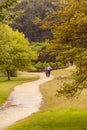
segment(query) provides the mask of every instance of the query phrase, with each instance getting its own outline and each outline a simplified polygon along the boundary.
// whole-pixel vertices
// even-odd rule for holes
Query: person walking
[[[49,65],[48,67],[45,68],[45,71],[46,77],[50,77],[50,73],[52,69]]]

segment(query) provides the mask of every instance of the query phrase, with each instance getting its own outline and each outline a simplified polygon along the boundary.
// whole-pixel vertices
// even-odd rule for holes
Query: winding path
[[[52,76],[48,78],[46,78],[44,73],[40,73],[39,76],[40,74],[40,79],[36,80],[38,81],[34,81],[26,83],[25,83],[21,85],[16,86],[14,90],[10,95],[10,96],[6,102],[3,107],[4,108],[0,110],[0,130],[2,130],[6,128],[11,125],[17,121],[22,119],[30,115],[35,112],[39,111],[41,104],[43,98],[39,90],[39,85],[43,83],[53,79],[53,77]],[[37,72],[36,74],[38,74]]]

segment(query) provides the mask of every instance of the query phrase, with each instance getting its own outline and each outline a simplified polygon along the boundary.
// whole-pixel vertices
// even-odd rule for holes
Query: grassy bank
[[[1,78],[0,76],[0,104],[1,104],[7,99],[9,95],[16,85],[22,84],[22,83],[35,80],[39,78],[38,76],[31,75],[27,74],[27,75],[24,73],[18,73],[18,77],[12,77],[10,81],[7,80],[7,77],[3,77]]]
[[[45,110],[45,112],[41,112],[33,115],[31,117],[21,121],[21,123],[17,123],[17,124],[13,126],[6,130],[87,130],[87,111],[76,110],[72,109],[67,109],[69,110],[64,110],[60,111],[62,110],[57,111],[59,110],[54,110],[46,112]]]
[[[79,108],[83,109],[87,108],[87,92],[85,88],[84,90],[78,97],[68,98],[67,98],[64,96],[59,97],[55,96],[56,92],[56,90],[60,88],[65,83],[73,83],[71,82],[75,79],[72,76],[72,74],[75,70],[76,69],[72,67],[70,68],[69,68],[61,70],[62,69],[54,71],[53,70],[52,74],[54,77],[54,79],[53,80],[42,85],[41,86],[41,90],[40,88],[42,95],[43,93],[44,101],[45,101],[44,104],[45,104],[44,109],[56,108],[60,109],[71,108]]]
[[[87,105],[87,92],[84,90],[79,97],[69,98],[67,100],[67,98],[63,96],[61,97],[57,97],[55,96],[56,92],[57,89],[62,86],[64,82],[66,82],[70,83],[74,80],[72,76],[72,72],[75,71],[75,68],[67,68],[69,69],[57,70],[52,72],[52,74],[54,77],[54,79],[53,80],[43,84],[42,86],[41,84],[40,90],[43,95],[43,99],[44,99],[42,106],[43,104],[43,106],[41,111],[19,122],[7,129],[5,130],[87,130],[87,109],[86,111]]]

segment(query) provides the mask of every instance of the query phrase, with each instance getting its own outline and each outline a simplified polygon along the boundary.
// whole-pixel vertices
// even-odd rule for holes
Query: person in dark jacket
[[[73,66],[73,59],[70,59],[70,65]]]
[[[50,73],[52,69],[50,66],[48,67],[46,67],[45,70],[46,77],[50,77]]]

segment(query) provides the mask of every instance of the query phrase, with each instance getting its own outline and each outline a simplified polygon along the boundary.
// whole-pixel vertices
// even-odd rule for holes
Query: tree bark
[[[10,80],[10,70],[9,69],[5,70],[7,71],[8,80]]]

